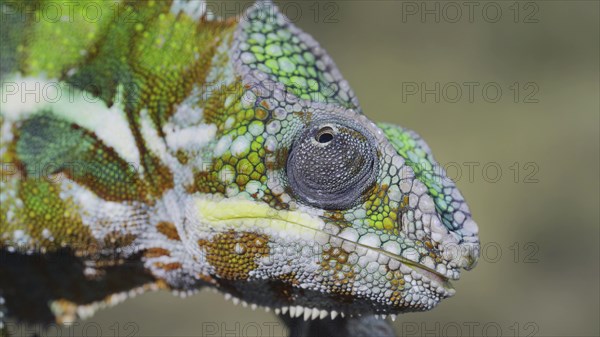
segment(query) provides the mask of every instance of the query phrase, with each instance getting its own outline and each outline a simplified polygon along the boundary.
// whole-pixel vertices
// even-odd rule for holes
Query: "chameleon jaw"
[[[447,277],[415,262],[379,248],[361,244],[327,232],[328,225],[318,216],[305,212],[273,209],[267,204],[242,198],[225,198],[212,195],[195,195],[189,199],[186,205],[186,216],[188,223],[185,229],[189,245],[199,241],[205,243],[210,242],[210,246],[200,247],[202,263],[213,266],[204,272],[218,277],[219,289],[252,304],[283,310],[284,307],[309,308],[311,318],[315,310],[336,311],[348,315],[357,315],[369,312],[382,315],[405,311],[428,310],[434,306],[442,299],[453,295],[455,291]],[[368,261],[359,268],[373,270],[373,265],[387,268],[397,281],[410,283],[411,279],[425,286],[425,291],[421,286],[398,291],[402,294],[390,299],[387,286],[378,294],[370,294],[371,290],[363,275],[357,279],[349,277],[346,284],[342,283],[343,291],[339,294],[356,293],[363,296],[362,309],[360,305],[339,303],[336,294],[339,285],[331,288],[339,269],[330,269],[334,274],[321,274],[333,260],[329,258],[322,258],[326,247],[335,247],[356,257],[348,266],[352,268],[361,264],[358,259]],[[254,291],[246,286],[244,291],[229,291],[238,287],[238,281],[248,283],[260,280],[285,280],[280,276],[293,275],[299,270],[300,278],[286,278],[284,283],[302,291],[310,289],[316,294],[320,293],[323,298],[303,302],[303,298],[295,295],[285,299],[280,298],[266,303],[245,293]],[[262,255],[243,256],[244,250],[255,251],[255,247],[239,247],[240,240],[255,239],[257,235],[267,239],[270,252]],[[298,251],[310,244],[315,244],[307,248],[319,250],[315,255],[303,256],[270,255],[277,251]],[[240,260],[235,254],[242,254],[241,258],[253,267],[242,274],[230,272]],[[270,286],[264,283],[255,288],[260,289]],[[290,314],[301,309],[290,310]],[[368,302],[374,306],[365,306]],[[324,315],[319,311],[318,316]]]
[[[310,239],[314,239],[315,235],[323,237],[331,237],[348,242],[349,240],[325,231],[325,223],[321,218],[298,211],[275,210],[263,203],[242,199],[217,199],[213,196],[208,195],[209,199],[200,199],[196,201],[196,209],[201,218],[211,222],[212,228],[227,227],[231,228],[231,224],[237,220],[242,222],[254,219],[269,219],[267,222],[255,221],[255,225],[271,230],[281,230],[290,232],[300,236],[306,235]],[[399,262],[414,270],[418,273],[440,284],[448,290],[454,290],[449,277],[438,272],[428,267],[406,258],[379,248],[355,242],[350,243],[375,251]]]

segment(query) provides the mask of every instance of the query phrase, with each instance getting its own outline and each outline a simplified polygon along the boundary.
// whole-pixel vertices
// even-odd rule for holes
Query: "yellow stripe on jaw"
[[[323,231],[324,221],[317,216],[313,216],[299,211],[279,210],[274,209],[265,203],[238,198],[214,199],[197,198],[194,201],[195,210],[198,216],[197,220],[205,225],[209,225],[213,229],[223,229],[245,230],[255,228],[260,228],[270,232],[285,232],[286,235],[295,234],[305,238],[314,239],[316,233]]]

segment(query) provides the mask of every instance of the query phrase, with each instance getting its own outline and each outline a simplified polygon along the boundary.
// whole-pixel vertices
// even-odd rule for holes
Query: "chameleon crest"
[[[289,21],[269,2],[256,3],[238,20],[210,20],[199,2],[150,1],[138,3],[115,3],[119,8],[96,22],[74,19],[51,23],[31,20],[38,10],[32,2],[2,4],[9,36],[3,45],[0,157],[3,164],[0,198],[0,247],[2,254],[0,291],[7,314],[28,321],[68,321],[139,292],[163,288],[186,294],[211,286],[237,301],[274,309],[278,313],[315,318],[371,314],[382,315],[429,309],[455,292],[450,282],[459,278],[461,268],[471,269],[479,255],[478,229],[459,190],[439,167],[425,142],[414,132],[397,126],[370,121],[363,113],[356,97],[320,44]],[[31,90],[47,90],[41,100],[26,93]],[[37,312],[29,312],[25,307],[41,307]]]

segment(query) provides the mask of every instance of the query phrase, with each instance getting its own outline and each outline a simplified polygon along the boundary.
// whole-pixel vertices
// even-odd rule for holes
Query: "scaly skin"
[[[358,100],[325,51],[313,39],[285,19],[271,3],[258,3],[237,20],[209,21],[197,3],[163,1],[119,4],[109,1],[100,20],[93,22],[76,17],[58,22],[35,20],[35,4],[3,4],[8,39],[3,44],[0,157],[3,164],[0,198],[0,248],[2,252],[0,291],[8,314],[27,321],[67,321],[91,314],[95,309],[142,291],[164,288],[189,295],[202,287],[212,287],[231,297],[281,313],[312,318],[341,315],[388,314],[430,309],[455,292],[449,281],[458,279],[461,268],[470,269],[477,261],[479,247],[478,230],[459,191],[435,161],[427,145],[416,133],[394,125],[373,123],[363,115]],[[39,99],[25,90],[33,90],[46,95]],[[23,307],[42,307],[34,314]]]

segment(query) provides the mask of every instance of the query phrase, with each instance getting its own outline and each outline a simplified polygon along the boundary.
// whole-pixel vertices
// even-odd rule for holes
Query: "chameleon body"
[[[106,2],[102,17],[94,21],[69,16],[55,23],[35,19],[44,6],[43,2],[3,3],[2,92],[0,155],[3,166],[0,197],[0,247],[2,254],[0,293],[5,314],[27,321],[69,321],[90,315],[96,309],[148,290],[165,289],[188,295],[204,287],[213,287],[229,298],[305,319],[373,314],[384,315],[431,309],[442,299],[455,294],[449,280],[459,279],[460,269],[473,267],[479,254],[478,229],[461,194],[437,164],[425,142],[413,131],[383,123],[374,124],[364,115],[356,97],[328,55],[315,40],[291,23],[269,2],[256,3],[238,19],[212,20],[199,1]],[[68,13],[67,2],[52,1]]]

